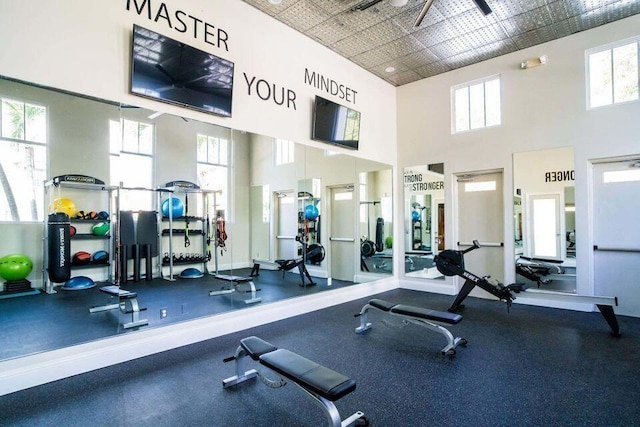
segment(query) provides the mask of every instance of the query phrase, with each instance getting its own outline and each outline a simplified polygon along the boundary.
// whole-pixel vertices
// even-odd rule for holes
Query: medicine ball
[[[319,216],[319,212],[317,208],[313,205],[310,204],[305,207],[305,218],[311,221],[315,221],[318,217]]]
[[[76,211],[76,207],[74,203],[70,199],[66,198],[56,198],[53,202],[49,207],[49,212],[52,213],[59,213],[57,212],[66,213],[71,219],[75,215]]]
[[[419,221],[420,219],[420,214],[419,212],[414,210],[411,215],[412,215],[412,220],[415,221]]]
[[[79,290],[91,288],[95,286],[95,282],[91,278],[84,276],[76,276],[66,281],[62,288],[64,290]]]
[[[85,215],[85,219],[95,220],[98,219],[98,213],[94,211],[90,211]]]
[[[75,265],[84,265],[88,264],[91,260],[91,254],[85,251],[79,251],[74,254],[72,258],[72,264]]]
[[[97,219],[105,220],[109,219],[109,213],[105,211],[100,211],[97,215]]]
[[[172,196],[171,198],[164,200],[161,206],[161,210],[164,217],[169,217],[169,209],[171,209],[171,214],[172,218],[178,218],[184,216],[184,206],[181,200]],[[171,203],[171,207],[169,206]]]
[[[81,210],[77,212],[75,216],[76,219],[86,219],[86,217],[87,213],[85,211]]]
[[[31,272],[33,268],[33,263],[30,258],[23,254],[10,254],[0,258],[0,277],[8,281],[13,281],[24,280]]]
[[[97,236],[102,236],[106,235],[109,231],[110,227],[109,223],[105,222],[100,222],[92,227],[92,233]]]
[[[75,226],[71,225],[70,228],[70,237],[73,237],[77,232],[77,230]]]
[[[91,258],[92,262],[99,264],[103,264],[108,262],[109,256],[108,252],[107,252],[103,250],[99,250],[99,251],[94,252]]]

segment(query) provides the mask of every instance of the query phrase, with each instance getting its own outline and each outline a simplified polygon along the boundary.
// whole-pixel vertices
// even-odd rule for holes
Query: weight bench
[[[401,318],[405,324],[412,323],[426,328],[444,335],[447,340],[447,344],[441,351],[442,355],[452,356],[456,354],[456,347],[459,345],[466,345],[468,341],[464,338],[454,337],[449,330],[437,323],[454,324],[459,323],[462,319],[462,315],[447,312],[443,312],[406,305],[393,303],[379,299],[371,299],[355,317],[360,317],[360,326],[355,329],[355,332],[359,334],[371,329],[372,324],[368,322],[367,313],[370,308],[375,308],[394,316]]]
[[[118,309],[123,313],[132,315],[132,321],[122,324],[123,328],[126,329],[148,325],[148,320],[139,318],[140,311],[146,311],[146,308],[140,308],[137,300],[137,294],[120,288],[119,286],[111,285],[102,287],[98,290],[113,297],[118,297],[118,303],[109,304],[102,306],[98,306],[90,308],[90,313],[93,313]]]
[[[248,283],[250,290],[245,292],[251,292],[251,298],[244,300],[245,304],[250,304],[254,303],[261,302],[261,298],[256,296],[256,292],[260,290],[256,288],[253,282],[252,278],[248,277],[234,276],[230,275],[214,275],[215,278],[226,282],[231,282],[233,287],[230,289],[222,289],[218,291],[210,291],[209,294],[211,296],[230,294],[236,292],[240,293],[244,293],[244,291],[240,291],[238,288],[240,284]]]
[[[222,381],[223,387],[228,388],[248,380],[258,377],[268,386],[272,388],[277,388],[287,385],[283,378],[288,379],[299,387],[317,404],[323,409],[329,427],[343,427],[359,425],[368,425],[368,421],[362,412],[358,411],[343,421],[334,403],[341,398],[354,391],[356,387],[356,381],[286,349],[280,349],[254,335],[241,340],[234,356],[224,359],[225,363],[235,360],[235,375]],[[245,370],[244,364],[247,356],[276,373],[281,377],[275,380],[269,379],[255,369]]]
[[[309,280],[309,286],[317,285],[313,281],[307,269],[303,258],[299,258],[297,259],[278,259],[272,262],[270,261],[254,259],[252,269],[250,273],[250,277],[254,277],[259,275],[260,266],[263,265],[268,266],[275,270],[282,271],[283,277],[284,280],[284,273],[297,267],[301,278],[301,286],[306,288],[305,277]]]

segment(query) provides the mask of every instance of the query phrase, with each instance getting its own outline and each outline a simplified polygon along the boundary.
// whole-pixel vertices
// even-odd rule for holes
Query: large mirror
[[[516,269],[516,279],[533,287],[572,293],[576,293],[575,208],[575,176],[573,147],[518,153],[514,153],[514,234]]]
[[[437,269],[434,262],[434,256],[444,249],[445,240],[444,189],[444,163],[438,163],[404,168],[404,215],[405,245],[404,249],[405,261],[405,276],[432,279],[444,279],[444,277]]]
[[[28,255],[34,265],[22,292],[17,292],[13,283],[0,282],[0,310],[12,326],[4,329],[0,360],[63,347],[146,328],[150,328],[376,280],[392,273],[392,173],[389,165],[359,159],[350,155],[223,127],[129,105],[121,105],[0,78],[0,95],[3,111],[0,204],[2,208],[0,257],[16,253]],[[70,240],[72,256],[85,251],[87,260],[75,257],[70,276],[89,278],[76,287],[50,281],[43,240],[46,235],[45,221],[55,200],[66,198],[75,204],[71,223],[77,232]],[[370,272],[361,270],[361,237],[374,238],[379,218],[384,222],[380,232],[384,245],[375,252],[376,263],[367,263]],[[48,185],[53,177],[68,174],[86,175],[104,181],[104,185]],[[124,299],[101,289],[115,283],[132,294]],[[8,134],[7,118],[13,117],[24,131]],[[100,222],[106,223],[104,236],[94,235],[92,229]],[[365,215],[360,202],[378,201]],[[101,221],[91,215],[104,211],[109,215]],[[106,260],[96,261],[94,254],[106,252]],[[146,246],[150,232],[157,244]],[[75,218],[81,210],[86,217]]]

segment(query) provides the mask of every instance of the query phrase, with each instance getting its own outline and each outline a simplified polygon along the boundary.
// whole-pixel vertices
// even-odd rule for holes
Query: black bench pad
[[[458,324],[462,319],[462,315],[453,313],[439,311],[401,304],[395,304],[379,299],[373,299],[369,301],[370,305],[381,310],[396,314],[409,316],[422,319],[435,321],[450,324]]]
[[[258,361],[260,356],[267,353],[277,350],[277,348],[271,344],[259,338],[254,336],[243,338],[240,343],[242,347],[253,360]]]
[[[281,375],[309,390],[331,401],[335,401],[355,390],[357,382],[345,376],[297,354],[284,349],[278,349],[261,355],[259,362]]]

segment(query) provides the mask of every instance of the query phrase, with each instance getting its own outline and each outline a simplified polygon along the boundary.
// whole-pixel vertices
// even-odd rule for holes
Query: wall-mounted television
[[[316,96],[313,114],[312,133],[312,139],[356,150],[358,150],[360,125],[360,113],[354,110],[318,96]]]
[[[131,79],[131,92],[137,95],[231,118],[234,63],[134,24],[133,33]]]

